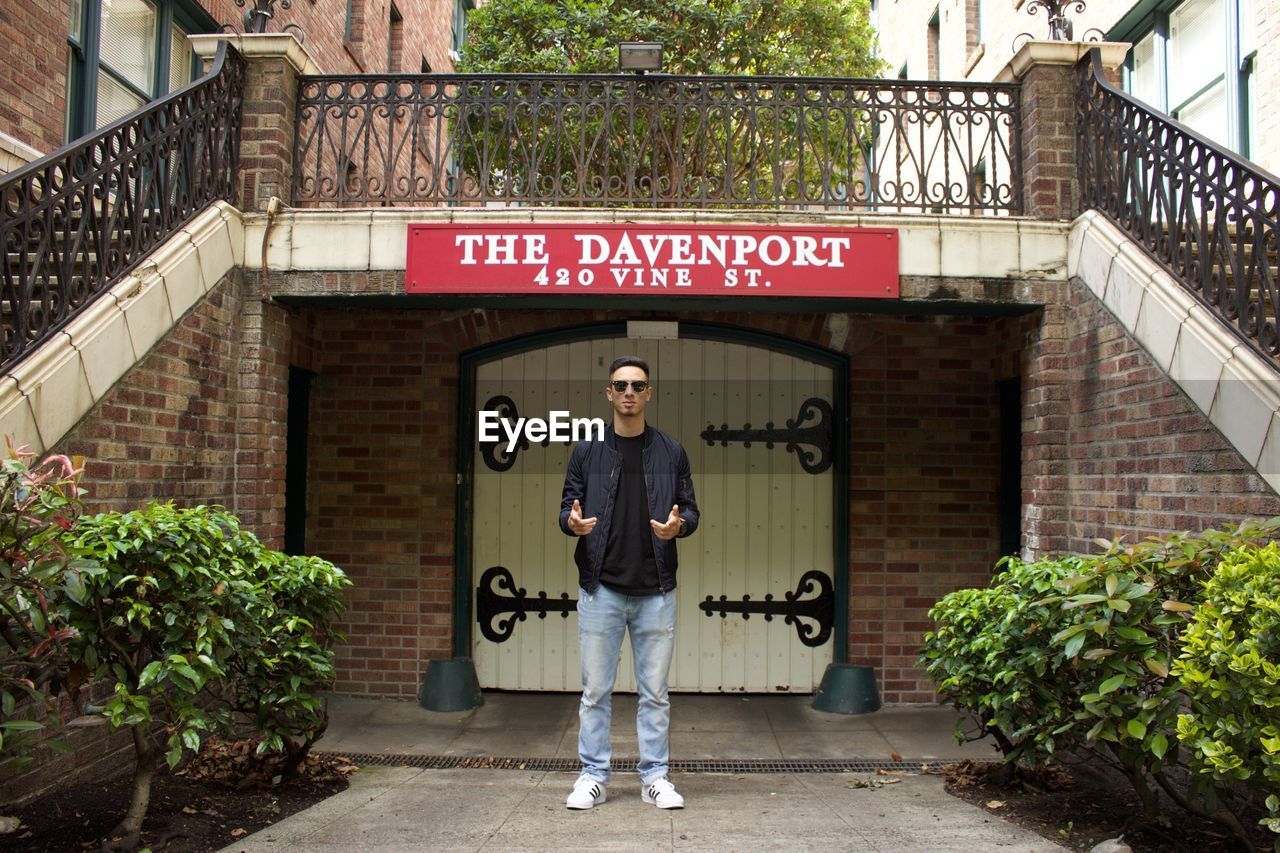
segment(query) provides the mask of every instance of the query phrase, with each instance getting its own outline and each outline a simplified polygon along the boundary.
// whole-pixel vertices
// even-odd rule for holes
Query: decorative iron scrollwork
[[[92,305],[121,278],[217,200],[233,198],[236,192],[244,95],[245,64],[239,53],[224,43],[219,45],[211,70],[197,80],[40,159],[0,177],[0,245],[7,259],[0,280],[0,371],[6,372]]]
[[[1029,0],[1025,8],[1026,13],[1034,17],[1041,11],[1045,12],[1048,19],[1050,30],[1050,39],[1055,40],[1069,41],[1073,39],[1074,23],[1067,14],[1069,10],[1080,14],[1085,11],[1087,4],[1084,0],[1039,0]]]
[[[741,429],[731,430],[726,423],[718,430],[710,425],[699,435],[711,447],[718,441],[725,447],[731,442],[741,442],[747,448],[754,442],[762,442],[770,450],[777,443],[784,443],[787,452],[796,454],[801,466],[807,473],[816,475],[828,470],[834,462],[832,447],[834,427],[834,411],[831,404],[819,397],[812,397],[803,401],[795,418],[786,420],[786,429],[776,428],[771,420],[763,429],[753,429],[749,422]],[[805,427],[800,425],[816,418],[816,423]],[[805,445],[814,450],[804,450]]]
[[[1076,99],[1076,166],[1084,207],[1098,210],[1164,267],[1188,292],[1274,364],[1280,353],[1280,273],[1275,260],[1280,234],[1280,184],[1273,175],[1114,86],[1106,77],[1099,51],[1092,51],[1089,60],[1078,65]]]
[[[1019,99],[1017,85],[871,79],[673,75],[634,78],[622,75],[382,75],[306,76],[300,83],[295,133],[293,203],[298,206],[469,205],[696,208],[821,208],[874,212],[1019,213],[1022,205]],[[983,163],[987,178],[979,183],[964,178]]]
[[[477,441],[485,465],[493,471],[504,472],[512,468],[520,451],[529,449],[530,443],[521,433],[509,454],[506,449],[507,441],[503,436],[494,442]],[[499,420],[517,421],[519,415],[516,403],[507,395],[495,395],[487,400],[481,408],[497,412]],[[544,447],[549,446],[550,437],[539,443]]]
[[[786,624],[795,625],[800,641],[806,646],[817,647],[826,643],[832,633],[835,611],[835,596],[833,582],[827,574],[817,570],[810,570],[801,577],[795,591],[785,593],[785,601],[775,601],[772,594],[767,594],[762,601],[751,601],[749,594],[736,601],[730,601],[723,594],[717,602],[709,595],[698,607],[710,616],[718,612],[725,619],[729,613],[739,613],[747,620],[753,612],[763,614],[766,621],[771,621],[775,615],[782,615]],[[801,600],[800,596],[817,591],[815,597]]]
[[[247,9],[243,16],[244,32],[249,33],[265,33],[268,24],[275,16],[275,7],[277,0],[233,0],[239,8],[245,8],[248,2],[252,2],[252,8]],[[291,8],[291,0],[279,0],[281,10],[287,10]],[[296,25],[290,25],[282,30],[296,27]]]
[[[514,579],[509,570],[501,566],[487,568],[481,578],[477,591],[476,612],[481,631],[485,638],[494,643],[503,643],[511,637],[517,622],[526,620],[529,613],[535,613],[544,620],[547,614],[558,612],[565,619],[570,612],[576,611],[577,599],[570,599],[567,593],[561,593],[559,599],[550,599],[546,592],[539,592],[536,599],[531,599],[524,588],[517,588]],[[512,593],[503,596],[502,591]]]

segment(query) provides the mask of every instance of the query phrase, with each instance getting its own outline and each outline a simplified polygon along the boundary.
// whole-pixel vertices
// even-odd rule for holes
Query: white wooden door
[[[654,392],[645,419],[682,442],[689,456],[701,517],[699,530],[679,541],[678,620],[671,686],[677,691],[813,692],[832,657],[831,612],[815,617],[811,606],[790,625],[781,611],[766,619],[760,608],[779,610],[789,595],[810,605],[821,593],[816,581],[798,590],[806,573],[820,572],[828,586],[835,575],[832,449],[803,445],[792,453],[781,440],[768,448],[765,437],[744,438],[744,428],[786,430],[791,419],[797,428],[833,432],[833,370],[795,356],[744,344],[699,339],[653,340],[603,338],[555,345],[487,362],[476,368],[476,410],[506,396],[522,417],[546,417],[551,410],[567,410],[575,417],[611,418],[603,392],[608,364],[618,355],[635,354],[649,361]],[[482,686],[508,689],[577,691],[581,688],[576,615],[568,603],[547,609],[538,594],[553,602],[577,598],[576,539],[562,534],[557,523],[565,467],[572,444],[553,442],[519,449],[511,456],[476,444],[473,472],[472,575],[475,605],[472,652]],[[630,646],[624,643],[617,690],[634,691]],[[499,566],[509,572],[514,589],[502,585]],[[514,618],[516,599],[523,601],[525,619]],[[721,616],[721,596],[731,606]],[[828,588],[826,605],[835,607]]]

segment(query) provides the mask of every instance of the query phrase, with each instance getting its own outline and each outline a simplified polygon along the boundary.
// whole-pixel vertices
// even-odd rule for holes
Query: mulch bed
[[[1123,778],[1104,769],[1083,765],[1033,770],[1020,769],[1012,774],[1002,763],[968,761],[943,767],[947,792],[1071,849],[1087,851],[1104,840],[1120,837],[1137,853],[1226,853],[1243,849],[1224,827],[1186,813],[1170,802],[1164,812],[1167,823],[1163,825],[1142,821],[1136,796]],[[1259,850],[1271,850],[1276,837],[1259,826],[1255,834],[1255,843]]]
[[[254,755],[255,740],[225,744],[215,740],[194,760],[177,774],[158,774],[153,784],[150,805],[143,831],[142,845],[154,851],[180,851],[198,853],[217,850],[346,789],[355,766],[342,759],[309,756],[295,780],[279,780],[278,761]],[[47,853],[98,849],[101,839],[115,827],[128,809],[131,787],[131,771],[109,780],[78,784],[44,796],[18,810],[0,808],[5,813],[16,815],[23,822],[17,831],[0,837],[0,849]]]

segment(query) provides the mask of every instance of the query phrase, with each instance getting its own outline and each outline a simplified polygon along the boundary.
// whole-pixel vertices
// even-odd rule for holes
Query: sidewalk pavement
[[[860,773],[672,773],[672,780],[688,802],[684,810],[663,811],[642,803],[635,773],[614,773],[606,803],[583,813],[564,809],[576,772],[366,766],[352,776],[348,790],[242,840],[226,851],[562,850],[566,849],[655,850],[1060,851],[1064,848],[945,793],[940,776]],[[856,717],[813,712],[804,696],[675,696],[672,701],[672,759],[846,759],[942,761],[995,756],[984,744],[956,745],[950,735],[955,714],[938,708],[900,707]],[[494,694],[477,710],[450,714],[428,712],[411,703],[333,697],[330,728],[317,750],[407,757],[428,755],[542,758],[576,756],[576,696],[561,694]],[[614,758],[635,758],[634,696],[615,695]],[[898,780],[882,787],[849,788],[850,781]]]

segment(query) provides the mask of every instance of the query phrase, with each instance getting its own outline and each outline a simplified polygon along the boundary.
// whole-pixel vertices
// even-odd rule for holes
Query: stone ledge
[[[404,271],[408,225],[416,223],[617,223],[685,225],[730,224],[836,226],[893,228],[899,230],[900,275],[952,278],[1010,278],[1022,280],[1067,281],[1069,222],[1013,217],[953,216],[849,213],[591,210],[547,208],[428,208],[382,209],[284,210],[268,221],[266,214],[252,213],[244,215],[243,266],[254,271],[262,268],[265,241],[266,267],[271,272]]]
[[[221,201],[203,212],[59,332],[0,378],[0,430],[39,454],[53,448],[111,389],[235,264],[235,248],[232,244],[233,223],[238,227],[240,213]]]

